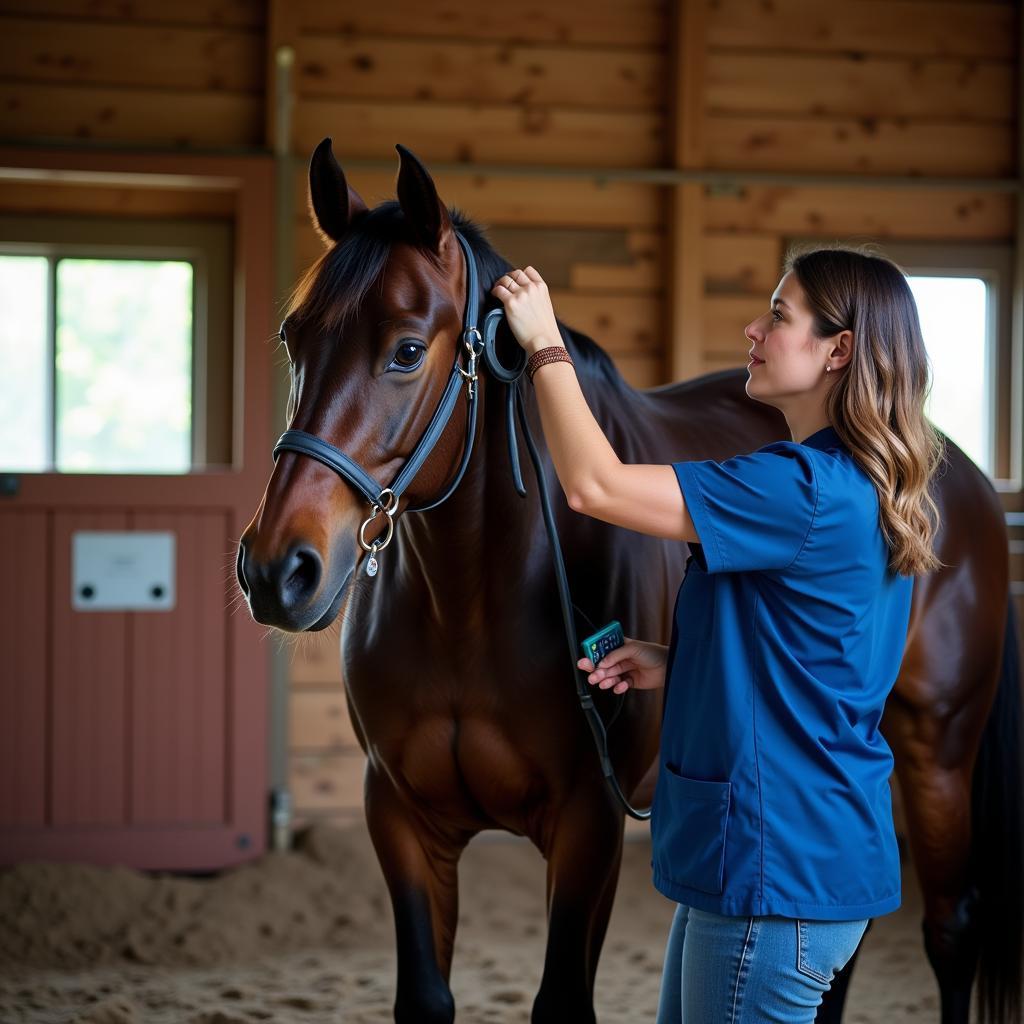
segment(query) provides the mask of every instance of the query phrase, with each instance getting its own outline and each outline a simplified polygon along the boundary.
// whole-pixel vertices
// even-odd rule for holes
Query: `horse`
[[[236,576],[253,618],[288,633],[323,630],[340,618],[340,654],[346,702],[365,759],[365,818],[392,902],[397,955],[396,1022],[451,1022],[456,1011],[449,983],[458,907],[457,867],[469,839],[490,828],[528,837],[546,859],[547,935],[542,977],[532,1007],[533,1024],[595,1021],[593,986],[621,865],[624,814],[605,778],[564,664],[565,648],[537,489],[515,487],[510,411],[494,366],[462,368],[459,350],[476,351],[471,311],[496,308],[489,286],[510,267],[467,215],[443,203],[425,166],[401,145],[396,197],[369,209],[346,179],[326,137],[309,162],[309,210],[325,248],[293,291],[281,332],[291,376],[287,423],[263,497],[237,548]],[[984,1017],[1000,1024],[1018,1019],[1024,910],[1020,681],[1003,509],[990,482],[948,438],[943,463],[933,482],[942,521],[935,545],[944,567],[915,581],[905,655],[881,722],[905,804],[909,845],[924,895],[923,944],[940,989],[943,1022],[965,1024],[976,972]],[[790,436],[782,415],[745,395],[746,370],[727,370],[657,387],[633,389],[595,340],[559,322],[589,406],[622,462],[723,459]],[[672,601],[686,568],[687,545],[627,531],[576,513],[564,500],[542,433],[535,395],[529,390],[518,399],[537,444],[579,624],[588,627],[618,618],[626,634],[666,644],[674,632]],[[592,700],[608,730],[608,750],[620,791],[635,802],[649,803],[656,776],[662,693],[597,691]],[[839,1022],[855,957],[826,991],[816,1019]]]

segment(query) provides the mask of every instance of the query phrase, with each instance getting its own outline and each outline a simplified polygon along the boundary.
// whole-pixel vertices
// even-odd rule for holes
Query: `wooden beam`
[[[667,376],[671,380],[687,379],[701,373],[702,347],[702,309],[704,272],[703,233],[704,186],[693,182],[672,187],[668,198],[667,223],[666,334],[669,340],[666,363]],[[670,105],[671,165],[678,170],[703,168],[705,153],[704,83],[705,79],[706,4],[700,0],[680,0],[673,6],[671,75],[673,84]]]
[[[282,70],[290,72],[299,39],[299,27],[295,5],[287,0],[268,0],[265,60],[266,80],[264,103],[265,141],[268,148],[279,151],[280,142],[277,138],[277,124],[283,102],[293,109],[294,103],[294,89],[290,85],[285,96],[279,96],[280,82],[292,83],[294,77],[289,74],[282,77]]]

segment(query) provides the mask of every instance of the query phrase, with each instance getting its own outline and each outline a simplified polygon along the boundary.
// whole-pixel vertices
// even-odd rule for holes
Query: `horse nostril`
[[[281,567],[280,577],[281,581],[281,603],[286,609],[306,603],[312,596],[318,587],[322,576],[322,562],[318,553],[313,547],[297,546],[290,550]]]
[[[249,586],[245,574],[244,562],[245,556],[245,548],[244,541],[240,541],[236,557],[236,576],[240,589],[247,598],[249,595]]]

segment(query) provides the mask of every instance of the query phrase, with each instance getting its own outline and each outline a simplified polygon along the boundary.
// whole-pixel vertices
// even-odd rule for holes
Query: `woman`
[[[929,373],[916,307],[903,272],[884,258],[837,246],[790,256],[767,311],[744,328],[751,345],[746,394],[783,411],[793,438],[735,458],[654,465],[622,465],[588,409],[559,334],[546,286],[531,266],[502,276],[493,288],[518,341],[530,354],[543,429],[561,483],[572,509],[633,530],[687,542],[691,548],[668,647],[631,639],[595,666],[584,658],[577,663],[600,689],[666,688],[658,776],[651,819],[654,885],[678,904],[667,943],[658,1024],[715,1020],[809,1022],[836,973],[851,959],[871,919],[899,908],[901,876],[888,787],[893,755],[877,725],[902,661],[914,577],[939,565],[931,546],[939,515],[927,486],[941,458],[941,441],[922,413]]]

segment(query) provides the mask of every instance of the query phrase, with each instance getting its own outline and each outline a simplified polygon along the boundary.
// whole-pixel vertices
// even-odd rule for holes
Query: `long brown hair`
[[[904,575],[924,573],[942,566],[932,547],[940,516],[928,486],[944,455],[944,441],[923,413],[929,386],[929,366],[916,303],[903,271],[891,260],[860,248],[836,246],[787,253],[784,270],[793,272],[802,287],[813,318],[813,334],[826,339],[848,329],[853,334],[852,356],[847,366],[835,376],[826,398],[826,411],[831,425],[875,486],[879,499],[880,525],[890,551],[889,569]]]

